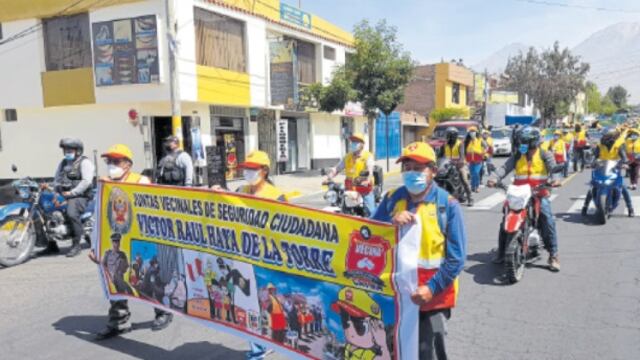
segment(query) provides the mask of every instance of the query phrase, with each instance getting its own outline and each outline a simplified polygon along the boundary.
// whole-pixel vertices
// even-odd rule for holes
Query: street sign
[[[277,123],[277,162],[288,162],[288,119],[280,119]]]

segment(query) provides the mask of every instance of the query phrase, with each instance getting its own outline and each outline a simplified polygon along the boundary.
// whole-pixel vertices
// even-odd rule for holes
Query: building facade
[[[140,0],[80,1],[71,5],[61,0],[35,0],[28,2],[7,2],[0,14],[2,37],[0,41],[0,77],[4,85],[0,90],[0,165],[0,179],[14,178],[9,165],[16,163],[20,176],[51,177],[61,157],[57,142],[63,137],[75,137],[85,141],[85,155],[102,152],[113,143],[123,143],[132,147],[135,170],[152,169],[162,154],[162,139],[172,133],[181,136],[186,151],[193,152],[202,175],[215,170],[207,167],[215,155],[220,155],[225,165],[224,175],[228,180],[240,176],[237,167],[249,150],[262,149],[269,153],[279,172],[291,172],[332,165],[346,152],[345,137],[351,132],[365,130],[366,119],[358,113],[318,113],[305,102],[302,89],[313,82],[328,82],[335,67],[343,63],[354,42],[351,34],[320,18],[275,0],[248,1],[238,0],[169,0],[177,36],[171,42],[167,34],[167,6],[164,0]],[[177,94],[181,111],[181,121],[172,121],[169,51],[174,51]],[[106,167],[98,165],[101,174]]]

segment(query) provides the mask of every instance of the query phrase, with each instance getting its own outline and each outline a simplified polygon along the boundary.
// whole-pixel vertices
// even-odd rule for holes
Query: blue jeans
[[[260,360],[264,359],[265,356],[267,351],[267,348],[263,346],[256,343],[250,342],[250,344],[251,350],[246,353],[246,358],[249,360]]]
[[[547,196],[541,199],[540,214],[538,223],[538,227],[544,244],[546,248],[549,252],[551,256],[556,256],[558,252],[557,234],[554,216],[551,208],[551,204]]]
[[[469,164],[469,168],[471,176],[471,187],[472,191],[476,191],[479,187],[480,183],[480,173],[482,168],[482,164],[481,162],[479,163],[471,163]]]

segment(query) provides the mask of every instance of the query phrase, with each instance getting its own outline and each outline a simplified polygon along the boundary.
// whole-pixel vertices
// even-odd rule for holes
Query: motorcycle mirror
[[[12,164],[11,168],[12,172],[16,173],[18,169],[16,165],[14,164]]]
[[[360,174],[361,177],[368,177],[369,175],[369,171],[365,170],[366,171],[362,171]]]

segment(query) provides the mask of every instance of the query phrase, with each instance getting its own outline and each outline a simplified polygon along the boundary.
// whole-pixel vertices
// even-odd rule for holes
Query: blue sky
[[[573,47],[596,31],[619,22],[640,22],[640,0],[300,0],[303,10],[322,17],[348,30],[361,19],[366,18],[373,21],[386,18],[388,22],[398,28],[400,40],[420,63],[438,62],[442,59],[462,58],[467,65],[474,65],[506,45],[518,42],[539,47],[549,47],[556,39],[564,46]],[[579,7],[602,7],[627,10],[627,12],[592,10]],[[550,6],[531,3],[526,1],[560,3],[578,7]],[[298,0],[281,0],[289,5],[298,6]]]

